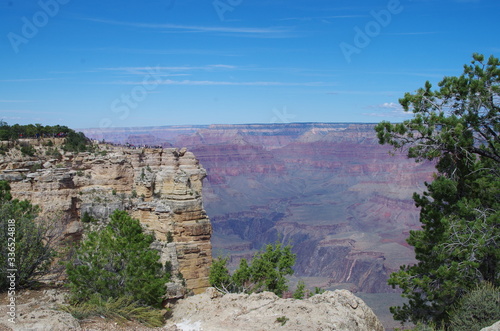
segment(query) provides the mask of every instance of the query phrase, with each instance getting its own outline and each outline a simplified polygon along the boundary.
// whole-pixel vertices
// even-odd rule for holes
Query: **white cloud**
[[[157,74],[160,71],[194,71],[198,70],[205,71],[209,71],[218,69],[222,70],[227,69],[235,69],[239,68],[233,65],[219,64],[214,65],[198,66],[180,66],[166,67],[162,66],[136,67],[116,67],[98,68],[98,70],[109,71],[116,71],[130,73],[142,74],[146,74],[154,70]],[[171,74],[172,76],[177,75],[186,75],[184,74]]]
[[[0,103],[22,103],[35,102],[32,100],[4,100],[0,99]]]
[[[21,79],[8,79],[0,80],[0,82],[26,82],[41,81],[54,80],[51,78],[25,78]]]
[[[387,109],[402,110],[402,108],[400,104],[397,104],[393,102],[389,102],[388,104],[387,102],[377,106],[379,108],[383,109]]]
[[[255,37],[262,37],[279,38],[286,37],[290,30],[288,27],[270,27],[266,28],[250,27],[211,26],[184,25],[172,24],[161,24],[147,23],[129,22],[89,18],[83,18],[85,20],[107,24],[127,26],[138,28],[143,28],[161,30],[161,32],[180,32],[203,33],[223,33],[236,34],[240,36]]]
[[[413,114],[410,112],[405,112],[400,104],[392,102],[387,102],[377,105],[368,106],[367,108],[375,110],[369,113],[364,113],[363,115],[374,117],[396,117],[407,118]]]
[[[334,84],[319,82],[305,82],[301,83],[287,82],[260,81],[250,82],[241,82],[219,81],[213,81],[205,80],[201,81],[193,80],[162,80],[158,82],[161,85],[180,85],[203,86],[329,86]],[[103,83],[106,84],[131,85],[139,85],[143,82],[135,81],[116,81],[109,83]]]

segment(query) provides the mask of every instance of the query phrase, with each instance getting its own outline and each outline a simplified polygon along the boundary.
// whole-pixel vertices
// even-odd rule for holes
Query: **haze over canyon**
[[[432,179],[433,165],[428,163],[416,163],[400,153],[391,156],[389,147],[378,144],[373,124],[295,123],[285,124],[266,124],[157,127],[120,129],[88,129],[83,132],[91,138],[117,143],[129,143],[139,147],[146,145],[186,147],[195,154],[208,174],[203,191],[204,206],[213,225],[212,243],[214,255],[230,254],[233,267],[243,257],[249,257],[264,244],[279,240],[292,243],[297,257],[295,276],[304,279],[309,285],[330,288],[347,288],[355,292],[377,293],[394,291],[385,283],[389,274],[401,265],[415,262],[413,251],[406,243],[409,230],[419,228],[418,211],[411,198],[413,192],[424,190],[424,182]]]

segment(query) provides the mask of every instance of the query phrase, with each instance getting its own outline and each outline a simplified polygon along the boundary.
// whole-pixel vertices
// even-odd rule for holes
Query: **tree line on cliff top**
[[[1,145],[3,153],[11,144],[13,145],[21,139],[59,138],[65,138],[64,143],[62,147],[64,151],[73,152],[79,152],[92,151],[92,146],[89,139],[81,132],[77,132],[74,130],[62,125],[46,126],[39,124],[33,124],[21,125],[17,124],[11,125],[0,119],[0,141],[6,141],[10,143],[7,146]],[[33,148],[29,144],[21,143],[24,148],[23,154],[33,156],[35,152]]]
[[[407,152],[408,157],[414,158],[417,162],[427,160],[435,162],[436,172],[432,183],[426,183],[426,191],[422,194],[414,194],[413,198],[420,211],[421,230],[411,231],[407,242],[414,247],[418,263],[402,267],[390,276],[389,284],[401,288],[409,303],[390,309],[396,320],[429,323],[452,329],[478,330],[500,319],[500,294],[498,288],[500,284],[500,110],[500,60],[492,56],[488,59],[479,54],[474,54],[471,64],[464,66],[463,74],[458,77],[445,77],[434,91],[429,81],[414,93],[407,93],[399,101],[405,111],[413,113],[413,118],[400,123],[381,122],[376,127],[379,142]],[[479,290],[490,295],[476,300],[475,312],[471,307],[464,308],[464,301]],[[492,313],[485,318],[485,311],[492,307]],[[468,327],[459,328],[466,319]],[[465,318],[457,318],[459,314],[464,314]]]

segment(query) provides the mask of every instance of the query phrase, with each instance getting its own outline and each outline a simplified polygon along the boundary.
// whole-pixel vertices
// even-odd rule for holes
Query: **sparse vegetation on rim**
[[[246,259],[241,259],[239,267],[231,276],[226,265],[228,258],[220,257],[213,261],[209,277],[210,284],[219,290],[225,293],[252,293],[256,292],[269,291],[281,296],[288,288],[286,276],[293,274],[293,267],[296,256],[291,251],[291,245],[284,246],[278,242],[274,244],[269,244],[255,254],[249,265]]]

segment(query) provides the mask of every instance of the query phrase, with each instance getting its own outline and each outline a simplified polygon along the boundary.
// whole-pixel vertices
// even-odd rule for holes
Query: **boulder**
[[[304,300],[290,299],[283,299],[270,292],[264,292],[256,294],[227,294],[223,296],[217,294],[213,288],[209,288],[203,293],[178,301],[172,312],[172,316],[167,323],[168,328],[174,326],[182,330],[226,331],[235,330],[248,331],[280,329],[294,331],[312,330],[383,331],[384,327],[373,312],[362,300],[346,290],[327,291]]]
[[[481,331],[500,331],[500,321],[499,321],[494,324],[488,327],[481,329]]]

